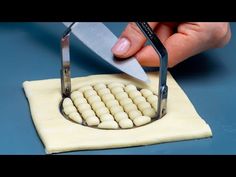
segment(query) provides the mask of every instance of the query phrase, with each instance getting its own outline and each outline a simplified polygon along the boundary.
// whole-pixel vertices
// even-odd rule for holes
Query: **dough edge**
[[[167,142],[185,140],[205,138],[212,136],[212,132],[209,126],[198,114],[190,101],[183,91],[173,78],[170,73],[168,73],[167,82],[169,89],[167,115],[161,119],[151,124],[130,130],[102,130],[94,129],[71,123],[63,117],[56,108],[49,109],[49,113],[44,113],[45,105],[40,105],[40,103],[47,103],[51,101],[54,105],[59,103],[61,99],[60,88],[60,79],[52,79],[33,81],[26,81],[23,83],[23,87],[30,106],[31,115],[37,131],[46,149],[45,150],[47,154],[78,150],[101,149],[115,148],[135,146],[155,144],[163,143]],[[72,81],[72,91],[83,85],[90,83],[117,81],[124,83],[130,83],[153,90],[157,87],[159,77],[157,72],[151,72],[147,74],[152,82],[148,84],[144,84],[124,74],[105,74],[73,78]],[[173,105],[169,102],[175,98],[180,98],[182,104],[177,104],[176,108],[184,105],[185,109],[182,113],[180,108],[177,116],[172,116],[168,111]],[[188,111],[188,119],[185,118],[181,119],[180,123],[182,127],[178,124],[171,122],[176,121],[176,117],[180,117],[184,113],[186,114],[186,108]],[[84,139],[85,137],[90,135],[102,138],[95,142],[93,138]],[[167,129],[163,131],[163,126],[168,124]],[[53,95],[53,100],[47,97]],[[190,124],[196,124],[192,127],[188,127]],[[47,115],[45,119],[41,117]],[[161,131],[165,134],[159,132]],[[59,136],[63,138],[58,138]]]

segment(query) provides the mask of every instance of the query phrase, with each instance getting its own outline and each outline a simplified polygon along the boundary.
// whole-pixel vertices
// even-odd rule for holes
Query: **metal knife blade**
[[[111,50],[111,49],[116,42],[118,38],[102,23],[100,22],[77,22],[72,28],[72,33],[89,48],[107,62],[112,65],[116,68],[125,73],[141,81],[146,82],[150,82],[150,81],[147,75],[141,66],[134,57],[131,57],[125,60],[118,61],[114,56]],[[72,22],[64,22],[63,24],[68,27],[71,23]]]

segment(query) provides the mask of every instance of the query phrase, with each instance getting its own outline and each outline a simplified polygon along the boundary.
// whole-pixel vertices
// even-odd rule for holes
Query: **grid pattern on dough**
[[[62,104],[63,112],[66,116],[68,118],[75,122],[80,124],[84,124],[88,126],[95,127],[103,129],[124,129],[131,128],[144,125],[151,122],[154,117],[155,119],[157,112],[157,103],[158,99],[157,95],[148,89],[138,89],[135,85],[131,84],[126,85],[122,83],[117,82],[113,82],[108,84],[100,83],[93,85],[87,85],[79,88],[71,93],[71,97],[64,99]]]

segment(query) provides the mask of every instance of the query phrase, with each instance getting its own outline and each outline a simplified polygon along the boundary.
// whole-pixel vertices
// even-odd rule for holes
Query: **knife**
[[[138,62],[136,58],[134,57],[127,58],[126,60],[117,60],[115,56],[113,54],[111,50],[111,49],[118,39],[103,23],[99,22],[76,22],[73,26],[71,30],[72,33],[84,44],[94,52],[108,63],[110,64],[119,70],[141,81],[146,82],[150,82],[150,81],[147,75],[140,64]],[[73,23],[69,22],[64,22],[63,24],[67,27],[68,27]]]

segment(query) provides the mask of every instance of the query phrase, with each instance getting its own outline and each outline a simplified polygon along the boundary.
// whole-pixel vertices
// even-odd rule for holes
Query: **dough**
[[[136,91],[137,90],[136,86],[132,84],[128,84],[124,89],[125,91],[129,93],[129,92]]]
[[[107,129],[118,129],[119,127],[118,123],[114,121],[107,121],[100,123],[98,126],[98,128]]]
[[[139,91],[131,91],[133,92],[129,92],[129,97],[132,99],[134,99],[142,95]]]
[[[70,119],[80,124],[82,123],[82,119],[79,113],[77,112],[72,112],[74,113],[70,113],[68,116]]]
[[[102,98],[102,99],[105,103],[106,105],[106,101],[107,102],[111,100],[114,100],[116,98],[111,94],[105,94],[107,95],[103,95]]]
[[[78,98],[72,101],[74,102],[74,103],[77,108],[80,104],[84,104],[87,103],[87,100],[84,98]]]
[[[128,115],[124,112],[119,112],[114,115],[116,121],[119,122],[123,119],[128,119]]]
[[[104,95],[111,93],[109,89],[105,88],[103,89],[101,89],[97,91],[98,95],[102,97]]]
[[[120,106],[114,106],[110,108],[110,112],[114,115],[119,112],[123,112],[123,108]]]
[[[120,127],[125,129],[128,128],[132,128],[133,127],[133,123],[130,119],[126,118],[125,118],[119,121],[119,123]]]
[[[110,109],[112,107],[119,106],[119,102],[116,100],[110,100],[105,103],[108,108]]]
[[[145,102],[147,100],[142,96],[138,96],[140,97],[137,97],[132,101],[137,105],[142,102]]]
[[[102,107],[105,107],[105,104],[101,101],[96,102],[92,103],[92,107],[95,111],[96,110]]]
[[[102,122],[107,121],[112,121],[110,120],[114,121],[114,119],[112,115],[108,113],[109,114],[104,114],[100,116],[100,119]]]
[[[140,126],[148,123],[151,121],[151,118],[147,116],[141,116],[136,118],[133,120],[133,121],[136,126]]]
[[[79,104],[77,107],[77,109],[78,109],[80,113],[84,112],[84,111],[89,109],[90,111],[91,107],[88,103],[81,103],[83,104]]]
[[[143,115],[142,114],[139,110],[133,110],[128,113],[129,114],[129,118],[132,120],[133,120],[138,117]]]
[[[138,108],[142,113],[144,109],[151,108],[151,107],[150,103],[146,102],[142,102],[138,104]]]
[[[99,83],[94,85],[94,89],[97,91],[101,89],[105,89],[106,87],[106,85],[102,83]]]
[[[146,116],[150,117],[151,118],[155,118],[157,115],[157,111],[156,113],[155,109],[151,108],[146,108],[142,110],[143,115]]]
[[[112,89],[111,87],[111,92],[116,95],[117,94],[121,92],[125,92],[124,91],[122,87],[113,87]]]
[[[86,85],[84,86],[79,88],[78,91],[83,92],[86,90],[88,90],[92,89],[93,91],[93,89],[90,85]]]
[[[124,84],[117,82],[113,82],[108,84],[108,88],[111,89],[114,87],[119,87],[123,88],[124,86]]]
[[[62,98],[61,96],[60,79],[53,79],[37,81],[27,81],[23,83],[24,90],[29,103],[32,118],[38,133],[46,149],[46,153],[54,153],[77,150],[100,149],[124,147],[144,145],[183,140],[204,138],[212,136],[211,130],[207,123],[199,116],[188,98],[183,91],[178,85],[170,74],[168,74],[167,81],[169,92],[168,91],[167,113],[163,118],[145,125],[133,129],[105,130],[89,127],[75,123],[66,119],[59,111],[59,105]],[[72,91],[80,89],[81,92],[87,89],[93,89],[96,84],[104,83],[108,85],[111,81],[121,83],[125,85],[124,90],[137,90],[136,87],[140,88],[149,89],[154,92],[157,90],[158,80],[158,74],[154,72],[148,74],[151,81],[149,84],[144,84],[124,74],[104,75],[98,75],[75,78],[72,79]],[[108,124],[118,124],[113,121],[106,121],[99,123],[99,119],[94,117],[86,120],[92,121],[89,123],[96,125],[104,123]],[[136,123],[140,121],[137,117],[133,119]],[[96,102],[91,105],[94,110],[93,106],[100,102]],[[97,92],[104,90],[104,88],[100,88]],[[88,85],[92,85],[94,87],[88,87]],[[110,92],[109,90],[101,92]],[[135,87],[130,86],[131,85],[135,85]]]
[[[133,110],[137,110],[137,106],[135,104],[131,103],[129,104],[128,104],[124,106],[125,112],[129,113],[129,112]]]
[[[91,116],[93,117],[88,117],[90,118],[86,119],[86,123],[90,126],[95,126],[99,124],[100,123],[99,119],[95,116]]]
[[[92,96],[88,98],[88,101],[90,105],[91,105],[96,102],[101,102],[101,98],[100,97],[96,95],[97,96]]]
[[[129,98],[125,98],[127,99],[120,100],[120,104],[121,106],[125,106],[127,104],[133,103],[131,99]]]
[[[128,94],[124,92],[119,92],[121,93],[118,93],[115,95],[116,99],[120,101],[126,99],[128,99]]]
[[[109,112],[109,110],[105,107],[101,108],[100,108],[96,110],[95,110],[98,117],[99,115],[99,117],[104,114],[108,114]]]
[[[153,95],[153,94],[150,90],[146,89],[141,89],[141,91],[140,91],[142,95],[146,98],[151,95]]]

